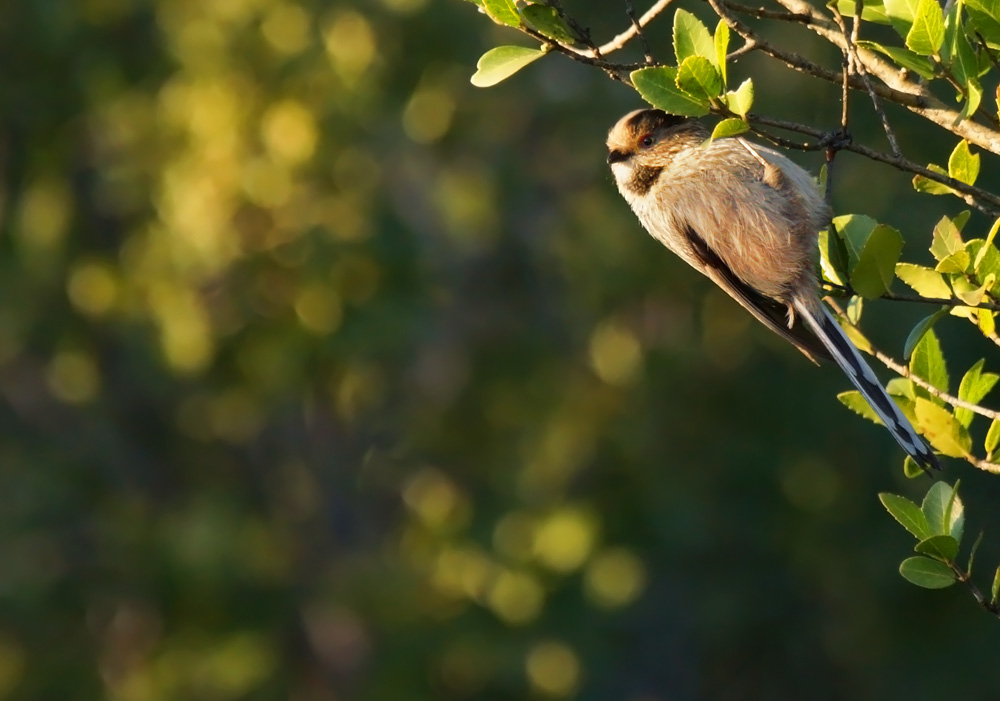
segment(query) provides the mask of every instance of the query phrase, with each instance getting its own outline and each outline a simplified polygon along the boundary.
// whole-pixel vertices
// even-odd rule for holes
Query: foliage
[[[587,29],[555,35],[539,31],[523,13],[536,3],[506,4],[502,15],[485,3],[485,10],[493,19],[543,41],[542,49],[601,67],[611,77],[630,85],[648,104],[678,116],[701,117],[714,113],[722,116],[711,138],[733,137],[750,130],[780,145],[797,146],[760,128],[768,126],[811,136],[817,143],[804,149],[826,147],[830,168],[838,151],[848,149],[914,174],[912,186],[919,193],[957,196],[984,213],[997,217],[1000,197],[977,186],[981,157],[969,144],[1000,156],[1000,91],[993,112],[982,109],[983,82],[1000,79],[1000,10],[987,4],[955,2],[942,7],[936,0],[838,3],[823,8],[801,0],[777,0],[783,11],[754,9],[724,0],[708,0],[719,21],[713,34],[692,12],[680,7],[673,12],[673,65],[656,62],[643,32],[670,3],[658,2],[639,20],[626,0],[631,29],[602,47],[593,42]],[[996,427],[1000,414],[978,405],[996,383],[995,373],[982,374],[982,359],[964,375],[957,397],[950,394],[945,358],[933,327],[948,313],[971,321],[985,337],[1000,346],[995,320],[1000,307],[1000,253],[994,243],[1000,217],[983,237],[963,240],[962,231],[971,213],[967,210],[953,218],[943,217],[933,231],[930,251],[938,263],[932,268],[900,261],[904,240],[900,231],[863,214],[836,215],[820,243],[821,269],[829,290],[852,296],[844,322],[858,346],[901,374],[889,389],[905,413],[938,454],[961,459],[987,472],[1000,473],[1000,464],[991,461],[1000,431]],[[729,90],[727,64],[755,51],[820,80],[842,84],[840,129],[826,130],[751,113],[755,91],[750,77],[737,90]],[[864,299],[896,298],[891,287],[897,277],[919,295],[915,300],[940,306],[912,328],[904,345],[907,368],[875,348],[859,329]],[[905,158],[881,103],[894,102],[927,119],[926,130],[939,129],[959,137],[945,168],[933,163],[923,167]],[[785,50],[739,17],[752,14],[757,20],[800,24],[840,50],[846,70],[840,73]],[[917,549],[929,557],[909,558],[900,570],[908,580],[929,588],[940,588],[964,576],[953,562],[958,545],[932,529]],[[851,90],[866,92],[892,150],[888,155],[854,142],[849,135]],[[634,37],[643,42],[646,63],[640,67],[611,63],[608,56]],[[994,420],[984,442],[986,458],[975,455],[969,426],[976,414]],[[840,401],[865,418],[882,423],[857,391],[839,394]],[[889,25],[898,36],[877,42],[859,39],[863,26],[883,36],[877,25]],[[566,28],[581,26],[557,4],[540,1]],[[933,98],[932,84],[947,85],[955,91],[955,107]],[[743,39],[743,46],[728,54],[730,31]],[[977,594],[976,599],[989,611],[997,613],[996,603]],[[908,458],[903,469],[910,478],[920,473]],[[521,67],[510,65],[506,78]]]
[[[888,473],[896,446],[832,400],[844,383],[783,348],[644,237],[608,180],[599,143],[606,128],[639,97],[598,70],[546,55],[489,91],[468,85],[476,57],[516,33],[467,3],[418,0],[86,0],[0,3],[0,425],[0,699],[228,700],[691,699],[993,698],[1000,690],[989,654],[996,641],[958,585],[945,592],[900,591],[892,562],[908,538],[867,494],[888,490],[914,497],[919,484]],[[864,213],[912,241],[956,196],[928,197],[861,160],[839,159],[833,176],[838,196],[865,198]],[[791,73],[774,80],[717,57],[740,39],[712,19],[710,33],[732,120],[753,126],[757,101],[792,119],[809,120],[825,96]],[[954,390],[978,404],[997,368],[971,339],[952,336],[949,314],[932,321]],[[585,39],[585,29],[556,7],[490,2],[491,12],[558,41]],[[847,309],[875,338],[902,338],[923,315],[901,304],[870,301]],[[961,482],[970,535],[998,497],[986,472],[971,469]],[[607,2],[579,0],[595,36],[615,37],[627,19]],[[1000,426],[955,410],[976,455],[997,450]],[[912,157],[947,168],[954,144],[917,138]],[[931,242],[902,252],[948,291],[959,276],[915,255]],[[968,221],[947,212],[965,242],[990,229],[976,211]],[[912,672],[916,654],[932,639],[937,664]],[[850,274],[844,241],[826,239],[840,270]],[[973,187],[994,187],[985,149],[971,146],[985,160]],[[649,37],[654,52],[672,51],[668,26]],[[1000,553],[986,536],[976,560],[993,564]],[[851,130],[860,141],[879,138],[861,119]]]

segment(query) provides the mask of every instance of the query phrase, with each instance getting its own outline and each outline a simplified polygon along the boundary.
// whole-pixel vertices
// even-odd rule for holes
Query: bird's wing
[[[789,327],[787,322],[788,306],[758,292],[740,279],[710,247],[692,226],[686,225],[683,230],[692,253],[702,264],[699,269],[722,289],[745,308],[764,325],[791,343],[812,361],[818,364],[818,359],[833,359],[829,351],[810,328],[796,321]]]

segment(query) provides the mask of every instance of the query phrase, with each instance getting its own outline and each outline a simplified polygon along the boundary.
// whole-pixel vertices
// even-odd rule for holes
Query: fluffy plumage
[[[647,108],[625,115],[611,130],[607,139],[608,157],[618,188],[648,232],[693,267],[710,278],[765,325],[795,345],[810,359],[833,358],[872,406],[902,448],[924,467],[938,467],[937,459],[900,410],[820,300],[816,265],[818,232],[829,224],[830,213],[810,174],[773,149],[736,139],[719,139],[705,146],[709,133],[699,122]]]

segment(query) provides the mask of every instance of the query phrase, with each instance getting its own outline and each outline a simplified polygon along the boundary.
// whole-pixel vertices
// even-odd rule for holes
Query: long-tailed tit
[[[705,146],[709,131],[696,120],[673,116],[656,109],[635,110],[621,118],[608,134],[608,159],[619,190],[647,231],[698,271],[708,277],[770,329],[792,343],[810,359],[827,358],[835,361],[874,409],[900,446],[924,467],[939,467],[935,454],[913,428],[820,299],[816,264],[818,232],[829,224],[830,213],[811,175],[778,152],[737,138],[718,139]]]

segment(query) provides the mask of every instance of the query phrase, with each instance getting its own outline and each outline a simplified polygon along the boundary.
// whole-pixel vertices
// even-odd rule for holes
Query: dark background
[[[903,480],[900,452],[887,433],[846,411],[833,396],[849,386],[833,367],[816,368],[646,236],[617,194],[603,160],[606,129],[640,100],[600,72],[552,55],[488,91],[468,84],[478,56],[493,45],[526,42],[458,0],[358,0],[352,3],[272,0],[50,0],[0,4],[0,696],[17,700],[293,699],[297,701],[570,698],[591,700],[999,698],[998,625],[959,588],[931,593],[908,585],[895,571],[913,541],[878,505],[877,491],[921,494],[929,483]],[[845,153],[837,161],[835,208],[872,215],[903,230],[909,259],[927,263],[931,228],[958,200],[913,195],[907,176]],[[761,112],[832,129],[840,119],[839,92],[752,55],[735,66],[732,84],[753,74]],[[968,467],[949,460],[948,479],[962,477],[972,533],[987,528],[980,577],[997,561],[996,487]],[[962,371],[983,354],[996,372],[996,350],[958,319],[940,326],[955,390]],[[931,310],[869,302],[865,329],[897,357],[909,326]],[[889,107],[909,157],[944,163],[955,140]],[[569,4],[601,42],[628,26],[622,5],[595,1]],[[783,29],[786,45],[835,66],[840,59],[801,33]],[[865,96],[857,97],[855,135],[884,148]],[[668,16],[650,35],[657,59],[671,59]],[[967,232],[981,237],[990,223],[974,216]],[[823,164],[819,154],[794,155],[811,170]]]

